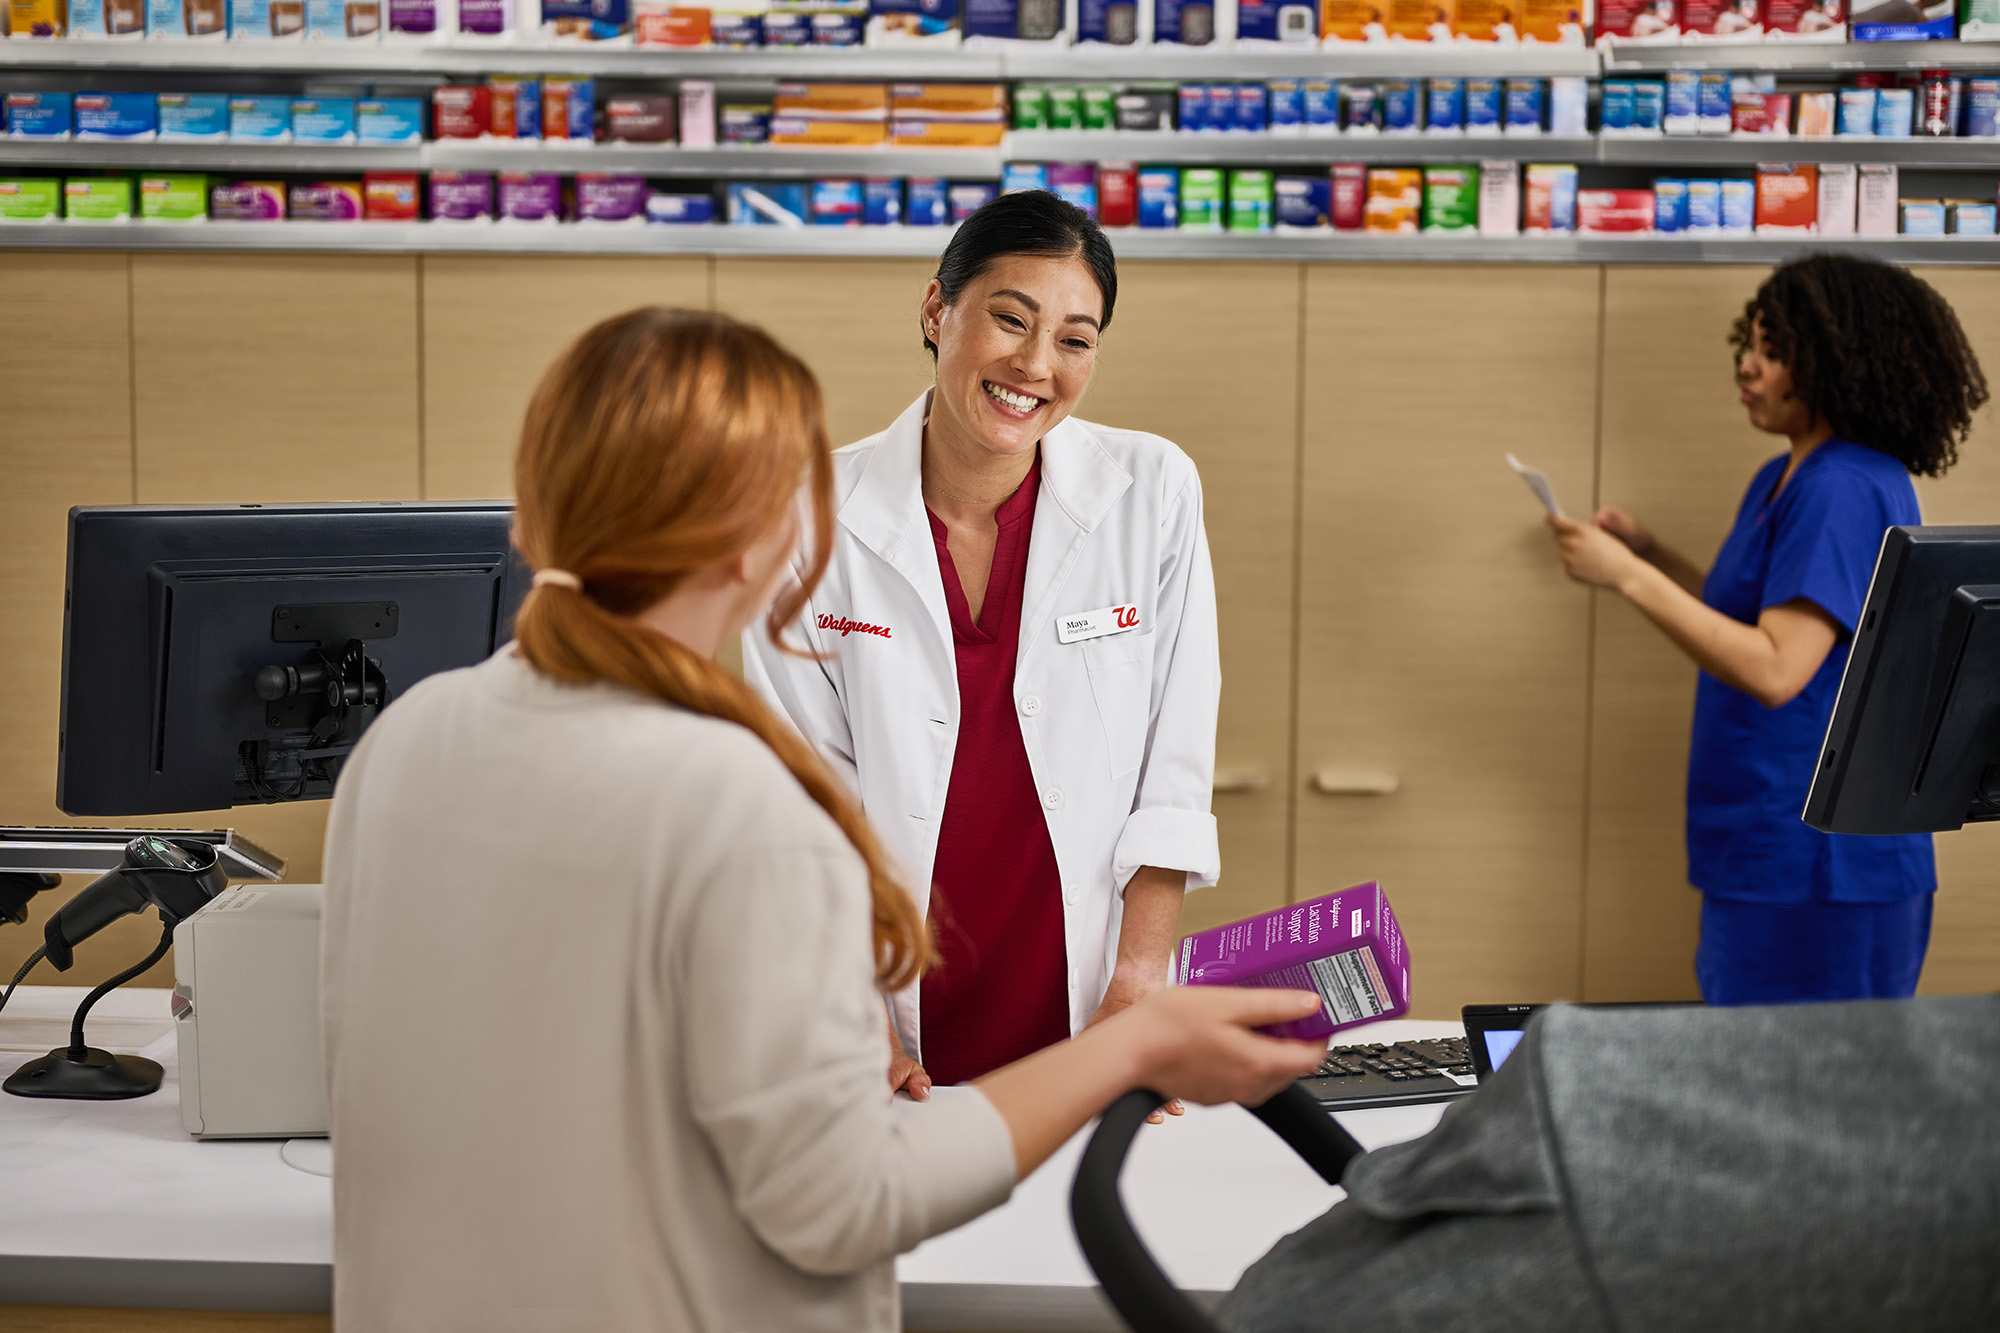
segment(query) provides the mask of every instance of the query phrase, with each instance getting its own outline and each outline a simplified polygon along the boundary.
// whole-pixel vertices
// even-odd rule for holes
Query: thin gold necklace
[[[926,489],[941,497],[963,504],[996,508],[1019,491],[1020,482],[1006,495],[994,500],[979,499],[960,495],[945,489],[933,480],[927,484]]]

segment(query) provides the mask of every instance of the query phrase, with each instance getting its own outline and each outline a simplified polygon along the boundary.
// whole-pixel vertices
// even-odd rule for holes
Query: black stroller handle
[[[1137,1235],[1118,1191],[1118,1179],[1134,1138],[1147,1117],[1166,1100],[1154,1092],[1142,1090],[1124,1094],[1105,1112],[1084,1151],[1072,1189],[1071,1214],[1081,1250],[1113,1307],[1128,1326],[1143,1333],[1223,1333],[1214,1320],[1171,1282]],[[1362,1152],[1360,1146],[1302,1086],[1294,1082],[1261,1106],[1249,1109],[1330,1184],[1338,1184],[1347,1163]]]

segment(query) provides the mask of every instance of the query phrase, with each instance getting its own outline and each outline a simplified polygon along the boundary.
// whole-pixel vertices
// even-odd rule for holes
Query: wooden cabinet
[[[1101,344],[1097,376],[1077,415],[1103,424],[1163,434],[1186,450],[1200,469],[1219,611],[1223,688],[1217,745],[1217,789],[1213,807],[1220,826],[1223,874],[1217,885],[1188,898],[1181,917],[1184,933],[1287,903],[1292,805],[1293,653],[1297,495],[1300,272],[1296,266],[1271,264],[1147,263],[1123,265],[1115,317]]]
[[[1587,268],[1312,265],[1306,271],[1302,381],[1304,428],[1299,617],[1299,795],[1293,894],[1302,898],[1372,878],[1381,880],[1411,940],[1418,1016],[1454,1018],[1461,1003],[1538,1001],[1579,994],[1590,598],[1563,575],[1537,505],[1505,463],[1508,450],[1545,469],[1573,508],[1589,504],[1596,400],[1599,271]]]

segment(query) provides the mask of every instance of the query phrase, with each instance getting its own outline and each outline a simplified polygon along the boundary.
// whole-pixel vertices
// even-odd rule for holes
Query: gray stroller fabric
[[[1711,1333],[1728,1330],[1816,1333],[2000,1329],[2000,996],[1735,1009],[1549,1009],[1487,1086],[1450,1108],[1433,1134],[1356,1158],[1344,1176],[1349,1198],[1279,1244],[1247,1271],[1218,1314],[1232,1333],[1488,1333]]]

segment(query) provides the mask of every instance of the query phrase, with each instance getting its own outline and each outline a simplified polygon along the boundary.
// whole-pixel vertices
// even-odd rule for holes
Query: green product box
[[[0,178],[0,221],[30,222],[61,219],[62,181],[52,178]]]
[[[65,179],[63,187],[65,217],[74,221],[126,221],[132,217],[132,182],[124,177],[72,177]]]
[[[208,185],[207,176],[190,174],[167,174],[142,176],[138,186],[140,218],[145,221],[177,222],[202,221],[207,219]]]
[[[1424,168],[1423,179],[1422,230],[1429,232],[1475,232],[1478,227],[1479,173],[1477,168],[1468,166],[1432,166]]]
[[[1185,168],[1181,174],[1180,201],[1180,228],[1186,230],[1218,232],[1224,230],[1225,214],[1224,172],[1216,168]]]
[[[1989,41],[2000,40],[2000,0],[1958,0],[1958,36],[1960,41]]]
[[[1013,92],[1013,128],[1017,130],[1040,130],[1048,127],[1050,108],[1049,90],[1045,87],[1017,85]]]
[[[1055,130],[1074,130],[1080,127],[1080,108],[1081,96],[1078,88],[1057,86],[1047,89],[1047,128]]]
[[[1098,87],[1090,87],[1080,90],[1080,114],[1082,128],[1088,130],[1110,130],[1116,128],[1115,92],[1112,88]]]
[[[1264,169],[1236,169],[1229,173],[1228,230],[1232,232],[1268,232],[1273,228],[1274,174]]]

